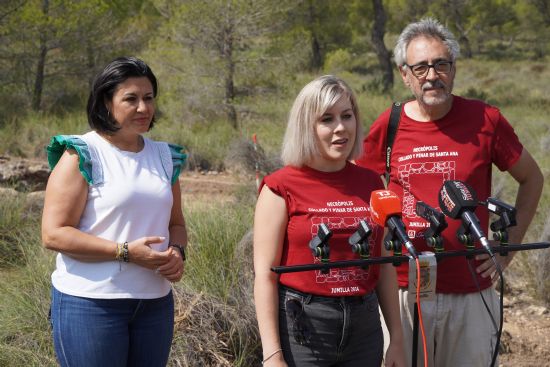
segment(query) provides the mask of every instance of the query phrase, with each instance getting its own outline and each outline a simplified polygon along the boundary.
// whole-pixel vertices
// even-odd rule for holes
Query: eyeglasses
[[[304,346],[309,339],[309,330],[305,327],[302,316],[303,310],[303,305],[299,300],[290,298],[286,302],[286,309],[289,313],[292,321],[292,330],[294,338],[297,343]]]
[[[450,72],[452,68],[453,62],[451,61],[439,61],[433,64],[427,64],[423,63],[412,65],[405,64],[411,71],[414,76],[418,78],[422,78],[426,76],[429,72],[429,68],[433,68],[437,74],[446,74]]]

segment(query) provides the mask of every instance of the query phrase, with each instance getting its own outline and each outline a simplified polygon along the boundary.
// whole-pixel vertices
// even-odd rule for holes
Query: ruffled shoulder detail
[[[65,150],[70,149],[75,150],[79,157],[79,169],[88,184],[93,184],[92,165],[92,158],[87,144],[79,135],[58,135],[51,138],[50,144],[46,147],[48,164],[52,170],[55,167]]]
[[[176,144],[167,143],[169,148],[171,156],[173,169],[171,181],[172,185],[176,181],[187,159],[187,154],[182,153],[184,147]]]

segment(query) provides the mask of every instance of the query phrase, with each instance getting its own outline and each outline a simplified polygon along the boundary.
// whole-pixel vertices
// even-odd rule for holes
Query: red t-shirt
[[[287,166],[265,177],[261,186],[266,185],[275,193],[285,199],[288,215],[288,224],[282,251],[281,265],[314,264],[320,260],[314,257],[309,247],[309,242],[317,235],[319,225],[324,222],[333,233],[329,243],[331,261],[359,259],[359,255],[353,252],[347,240],[356,231],[360,220],[365,220],[373,231],[369,238],[370,256],[380,256],[382,228],[376,226],[370,217],[369,206],[371,191],[384,188],[378,174],[348,162],[343,169],[337,172],[322,172],[306,167],[299,168]],[[358,267],[332,269],[325,275],[319,270],[280,274],[281,284],[306,293],[324,296],[347,296],[364,295],[373,290],[378,279],[379,269],[377,265],[371,265],[366,271]]]
[[[460,180],[468,183],[477,194],[478,200],[485,200],[490,196],[492,169],[493,162],[501,171],[508,170],[520,157],[523,147],[513,129],[497,108],[488,105],[480,101],[453,96],[453,106],[446,116],[436,121],[424,122],[415,121],[402,112],[399,128],[394,141],[391,159],[391,178],[388,188],[398,194],[402,199],[403,220],[414,245],[418,251],[432,251],[423,238],[423,233],[429,225],[427,221],[415,214],[416,201],[422,201],[439,210],[438,195],[444,180]],[[451,257],[438,262],[437,281],[437,291],[444,293],[466,293],[478,291],[464,257]],[[387,127],[391,108],[377,118],[364,141],[365,155],[356,162],[381,174],[385,173],[385,158]],[[462,221],[448,218],[449,227],[442,232],[445,250],[461,250],[465,248],[455,237]],[[480,220],[481,225],[487,235],[489,215],[485,207],[478,207],[475,213]],[[398,280],[401,287],[408,287],[408,264],[402,264],[398,269]],[[490,280],[476,276],[482,290],[491,285]],[[480,263],[475,261],[474,269]]]

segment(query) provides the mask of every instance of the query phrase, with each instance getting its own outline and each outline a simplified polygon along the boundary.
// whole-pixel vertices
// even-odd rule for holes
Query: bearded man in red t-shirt
[[[458,180],[466,182],[477,194],[479,200],[486,200],[491,191],[491,173],[493,163],[502,171],[507,171],[519,184],[515,205],[517,212],[517,225],[509,230],[509,243],[520,244],[535,213],[543,186],[543,177],[537,164],[520,142],[513,129],[498,109],[481,101],[466,99],[452,94],[453,82],[456,74],[459,45],[451,32],[434,19],[429,18],[408,25],[401,34],[394,51],[395,61],[405,84],[413,93],[414,99],[403,104],[391,155],[388,187],[402,198],[403,216],[411,240],[418,251],[434,251],[426,245],[423,234],[429,224],[415,213],[416,202],[422,201],[438,209],[438,194],[445,180]],[[435,300],[422,303],[422,313],[426,331],[429,366],[490,366],[495,347],[499,316],[498,298],[492,286],[497,277],[495,265],[488,255],[479,255],[469,260],[464,257],[447,258],[438,263]],[[373,124],[364,142],[365,154],[356,162],[381,174],[385,172],[386,140],[390,110],[388,108]],[[401,314],[409,363],[412,358],[413,311],[414,303],[408,302],[408,263],[398,267]],[[465,248],[457,239],[456,232],[461,225],[460,220],[448,219],[449,227],[442,233],[445,250],[457,250]],[[482,228],[487,229],[489,217],[486,210],[477,210]],[[513,256],[512,252],[507,256],[496,255],[502,269],[507,268]],[[421,349],[419,345],[418,364],[423,365]]]

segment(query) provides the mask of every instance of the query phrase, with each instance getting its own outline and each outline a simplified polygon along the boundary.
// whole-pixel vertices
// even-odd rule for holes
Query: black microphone
[[[369,258],[369,252],[368,237],[371,235],[372,231],[368,225],[365,220],[361,220],[358,227],[356,232],[355,232],[349,237],[348,241],[354,253],[358,253],[363,258]]]
[[[314,257],[319,257],[322,263],[328,263],[329,261],[330,249],[328,241],[332,236],[332,232],[328,226],[324,223],[321,223],[318,228],[318,233],[309,243],[310,250],[311,250]],[[322,269],[321,273],[325,274],[329,272],[329,269]]]
[[[442,231],[448,227],[448,223],[446,222],[445,215],[441,212],[421,201],[417,201],[416,206],[416,214],[428,221],[430,225],[424,232],[424,237],[428,245],[429,246],[435,248],[436,252],[440,252],[443,251],[443,239],[440,234]]]
[[[332,232],[329,228],[325,223],[321,223],[318,228],[318,234],[309,242],[309,246],[312,252],[315,257],[328,258],[330,252],[328,244],[328,240],[332,237]]]
[[[464,227],[472,232],[474,236],[478,239],[487,252],[493,257],[493,254],[488,240],[480,225],[479,218],[473,213],[478,205],[477,197],[474,190],[464,182],[456,180],[446,180],[439,193],[439,204],[440,208],[444,214],[453,219],[461,219]]]

